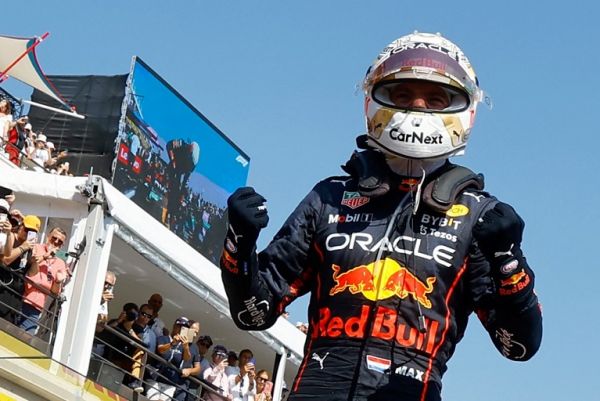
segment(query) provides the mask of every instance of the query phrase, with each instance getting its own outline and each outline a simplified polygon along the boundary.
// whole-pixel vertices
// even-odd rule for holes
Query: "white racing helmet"
[[[363,83],[365,94],[365,110],[369,144],[392,156],[416,160],[427,160],[444,159],[454,155],[462,155],[475,119],[477,103],[483,99],[483,92],[480,88],[475,73],[468,60],[458,46],[438,34],[416,32],[399,38],[387,46],[380,54],[369,69]],[[390,100],[390,93],[399,84],[414,81],[427,81],[443,88],[448,97],[449,105],[442,109],[399,107]]]

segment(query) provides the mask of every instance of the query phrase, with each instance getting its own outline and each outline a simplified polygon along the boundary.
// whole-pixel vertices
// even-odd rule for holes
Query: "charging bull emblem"
[[[427,277],[424,282],[406,268],[393,259],[387,258],[379,262],[358,266],[341,273],[339,265],[332,264],[334,284],[330,290],[328,295],[335,295],[347,291],[354,295],[360,293],[369,300],[380,300],[394,296],[405,299],[409,297],[424,307],[429,309],[433,306],[427,295],[433,292],[436,276]]]
[[[425,284],[405,268],[401,267],[399,270],[392,274],[387,280],[384,289],[392,292],[401,299],[404,299],[410,296],[416,301],[426,308],[431,308],[431,302],[426,296],[433,291],[433,285],[436,280],[436,276],[428,277]]]
[[[340,266],[333,264],[332,268],[334,272],[333,277],[335,284],[331,289],[329,293],[330,295],[334,295],[347,289],[353,294],[365,291],[374,290],[374,282],[372,273],[366,265],[358,266],[340,274]]]

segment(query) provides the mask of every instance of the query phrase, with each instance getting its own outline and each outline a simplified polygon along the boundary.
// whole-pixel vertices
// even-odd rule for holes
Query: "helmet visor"
[[[480,93],[477,82],[469,76],[466,70],[453,58],[440,47],[435,50],[428,48],[416,48],[400,50],[396,52],[392,50],[391,54],[368,75],[365,81],[365,88],[373,87],[380,82],[387,80],[412,79],[418,79],[434,81],[461,89],[474,101],[479,101]]]
[[[470,103],[468,96],[465,92],[453,86],[440,83],[415,79],[405,79],[403,80],[394,80],[382,81],[375,85],[372,91],[372,96],[375,101],[386,107],[394,109],[442,113],[450,113],[459,112],[467,109]]]

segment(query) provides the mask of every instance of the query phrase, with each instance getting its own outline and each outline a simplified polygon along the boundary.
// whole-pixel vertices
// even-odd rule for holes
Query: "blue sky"
[[[97,2],[66,0],[59,2],[8,2],[3,9],[2,34],[30,36],[50,31],[50,37],[39,47],[38,56],[47,74],[126,74],[132,55],[138,55],[252,157],[249,182],[268,199],[271,222],[258,241],[264,246],[304,195],[320,178],[341,173],[339,166],[352,154],[355,136],[365,131],[361,94],[354,91],[372,60],[389,41],[413,30],[440,32],[460,45],[474,65],[483,88],[493,96],[494,110],[480,109],[465,157],[454,160],[485,174],[487,189],[499,198],[514,205],[527,223],[523,248],[537,276],[536,288],[544,307],[544,340],[538,356],[526,363],[514,363],[500,357],[476,319],[472,319],[463,342],[459,344],[444,379],[443,399],[464,401],[527,400],[559,401],[600,399],[596,388],[600,350],[595,337],[600,331],[598,289],[600,274],[596,239],[600,217],[597,149],[599,145],[597,120],[600,88],[598,41],[600,34],[597,2],[496,2],[302,1],[174,1],[159,3],[138,0]],[[292,320],[305,320],[306,300],[291,306]]]

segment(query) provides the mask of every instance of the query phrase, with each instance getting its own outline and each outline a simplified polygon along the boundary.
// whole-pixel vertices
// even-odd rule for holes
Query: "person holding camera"
[[[67,267],[64,261],[56,256],[57,250],[58,252],[66,241],[67,236],[66,232],[60,227],[55,227],[49,233],[45,244],[37,244],[33,248],[28,262],[29,266],[25,275],[25,283],[23,295],[22,316],[19,326],[30,334],[36,334],[38,327],[38,322],[45,305],[46,299],[49,293],[55,296],[60,295],[63,285],[68,275]]]
[[[24,277],[28,256],[35,244],[34,234],[36,238],[41,225],[39,218],[33,215],[22,216],[18,210],[11,210],[8,219],[12,227],[12,231],[7,238],[8,242],[12,241],[12,248],[8,256],[5,255],[1,257],[0,278],[0,317],[12,323],[16,324],[20,321],[19,313],[22,308],[22,296],[24,289]]]
[[[234,401],[253,401],[256,394],[256,385],[255,378],[256,374],[255,365],[255,360],[252,351],[248,349],[240,350],[239,357],[239,374],[230,377],[230,391]]]
[[[184,317],[180,317],[174,322],[170,336],[161,336],[157,338],[157,353],[170,364],[160,364],[157,374],[156,380],[149,380],[149,386],[146,396],[149,400],[170,400],[176,395],[181,399],[185,399],[185,391],[180,391],[177,386],[186,389],[187,375],[182,374],[184,368],[195,360],[199,362],[199,354],[197,354],[197,348],[192,349],[189,342],[193,341],[193,336],[188,336],[187,332],[191,325],[190,319]],[[196,351],[195,355],[191,354]]]
[[[191,381],[189,377],[197,377],[201,372],[201,368],[200,355],[198,347],[194,342],[196,336],[200,330],[200,325],[199,321],[189,320],[190,327],[185,334],[185,339],[189,345],[191,360],[185,361],[181,367],[180,374],[182,381],[175,393],[173,398],[178,401],[186,401],[194,399],[197,392],[197,384]]]
[[[107,330],[102,330],[98,336],[108,345],[106,351],[106,358],[118,366],[129,372],[131,369],[131,359],[136,349],[134,345],[122,338]],[[135,341],[142,343],[142,341],[135,331],[133,325],[139,315],[139,307],[134,303],[125,303],[118,318],[109,320],[107,325]]]
[[[62,170],[61,165],[62,167],[64,163],[60,161],[68,156],[68,150],[63,150],[57,153],[56,153],[56,147],[53,142],[47,141],[46,146],[49,157],[45,167],[50,170],[51,173],[61,175],[66,175]],[[58,172],[59,169],[61,169],[61,173]]]
[[[105,275],[105,279],[99,307],[95,332],[96,330],[97,335],[104,332],[104,328],[108,320],[108,302],[114,298],[113,292],[116,279],[114,272],[108,270]],[[101,341],[94,340],[93,353],[99,356],[104,355],[106,347]],[[113,319],[111,327],[115,327],[118,323],[118,319]]]
[[[9,219],[9,214],[10,206],[8,202],[4,199],[0,199],[0,257],[9,256],[12,250],[13,246],[13,238],[10,234],[12,231],[12,225]]]
[[[112,271],[108,270],[105,276],[105,280],[98,314],[98,318],[100,322],[106,322],[108,317],[108,304],[114,297],[113,293],[116,280],[116,274]]]
[[[228,367],[228,353],[226,348],[221,345],[215,345],[212,355],[210,366],[202,372],[205,381],[213,385],[220,394],[210,391],[205,391],[202,396],[203,399],[207,401],[226,401],[231,400],[230,389],[230,381],[226,372],[226,368]]]
[[[184,401],[196,401],[199,390],[199,386],[197,380],[202,380],[202,371],[209,366],[205,363],[203,366],[204,357],[199,345],[200,339],[207,336],[196,336],[200,331],[200,321],[190,321],[190,333],[188,336],[188,341],[191,341],[190,346],[190,351],[193,358],[187,362],[182,370],[182,376],[187,377],[187,394]],[[206,353],[206,349],[204,349],[204,354]]]
[[[144,334],[144,327],[140,327],[140,321],[146,321],[151,314],[152,309],[145,304],[140,308],[134,303],[126,303],[123,307],[121,312],[118,318],[110,320],[106,325],[117,331],[128,339],[123,338],[112,331],[104,329],[104,325],[99,323],[96,330],[98,340],[94,346],[94,353],[98,356],[102,356],[122,370],[123,376],[122,383],[140,392],[144,390],[141,384],[141,361],[143,357],[143,351],[139,346],[149,347],[149,341]]]
[[[56,172],[57,175],[71,176],[73,175],[70,171],[70,163],[67,161],[66,161],[59,164],[57,169]]]

